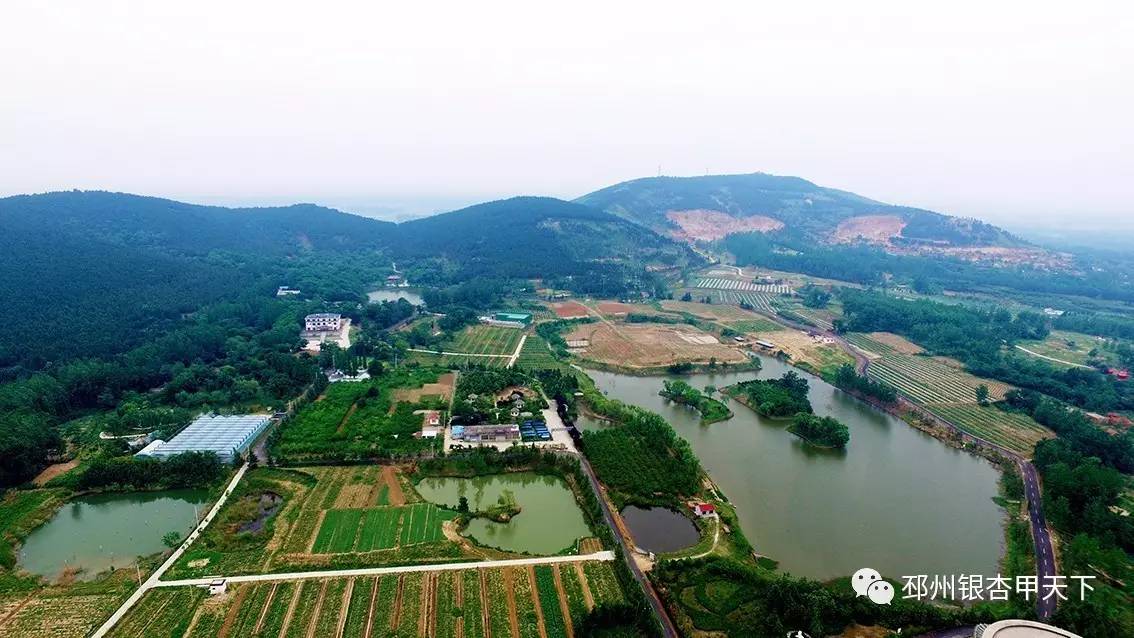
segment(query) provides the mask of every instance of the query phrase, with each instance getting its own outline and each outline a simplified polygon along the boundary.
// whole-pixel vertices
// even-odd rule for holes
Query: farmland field
[[[250,472],[207,531],[170,571],[168,578],[198,577],[217,573],[240,574],[277,571],[299,568],[355,567],[436,561],[467,557],[459,545],[445,539],[441,524],[455,515],[449,511],[424,502],[400,472],[391,466],[365,465],[297,468],[293,469],[259,468]],[[268,514],[264,514],[262,503],[266,493],[278,499]],[[249,530],[249,525],[259,525],[259,529]]]
[[[83,584],[73,588],[49,588],[44,590],[13,592],[0,595],[0,635],[27,638],[82,638],[92,631],[121,604],[129,594],[126,588],[119,592],[101,586],[91,587]]]
[[[515,350],[523,334],[523,329],[484,325],[474,325],[465,328],[453,336],[442,348],[445,352],[452,352],[472,354],[504,354],[511,355]]]
[[[951,422],[967,433],[989,441],[1026,457],[1030,457],[1037,442],[1044,439],[1055,437],[1054,433],[1036,422],[1029,416],[1023,414],[1006,412],[992,406],[984,407],[973,404],[950,405],[946,404],[936,404],[928,407],[929,411]]]
[[[1097,359],[1104,361],[1109,365],[1118,365],[1119,361],[1114,351],[1104,346],[1106,342],[1090,335],[1075,332],[1054,330],[1042,341],[1029,341],[1019,344],[1033,354],[1049,357],[1048,361],[1060,365],[1051,359],[1064,362],[1068,365],[1089,366],[1092,358],[1090,354],[1092,350],[1096,351]]]
[[[932,413],[948,421],[967,434],[983,439],[1026,457],[1030,456],[1036,442],[1055,435],[1026,415],[1002,411],[994,407],[982,407],[976,403],[976,388],[983,383],[988,387],[991,401],[999,401],[1012,387],[1006,384],[979,378],[930,357],[905,353],[916,351],[917,346],[899,338],[895,339],[885,335],[847,334],[847,340],[872,358],[866,374],[872,378],[887,383],[914,402],[923,405]]]
[[[506,368],[509,361],[509,357],[501,356],[476,356],[442,355],[431,352],[411,352],[407,360],[428,366],[440,367],[450,369],[471,366],[497,368]]]
[[[562,367],[560,363],[555,359],[546,342],[542,337],[533,334],[527,337],[515,366],[530,370]]]
[[[341,635],[345,638],[372,636],[468,638],[518,638],[531,637],[564,638],[585,616],[587,609],[584,588],[594,593],[596,604],[620,602],[623,598],[610,563],[594,563],[427,572],[291,581],[231,584],[226,594],[209,598],[202,589],[191,587],[156,588],[149,591],[112,631],[113,637],[150,637],[217,636],[224,625],[228,636],[296,637]],[[53,634],[3,634],[16,636]]]
[[[154,590],[133,607],[127,615],[115,625],[109,635],[113,638],[145,638],[159,634],[168,635],[183,635],[188,629],[193,615],[185,611],[198,605],[207,593],[201,588],[171,588]]]
[[[875,357],[868,368],[868,375],[873,378],[888,383],[916,402],[925,404],[944,403],[976,403],[975,390],[981,384],[988,386],[991,400],[1000,400],[1012,387],[1003,383],[979,378],[929,357],[899,353],[894,347],[863,334],[853,333],[846,336],[847,340],[861,350]]]
[[[590,342],[582,357],[598,362],[628,367],[662,367],[678,362],[706,363],[715,358],[718,363],[745,363],[749,359],[736,348],[720,343],[713,337],[692,326],[684,325],[638,324],[625,324],[615,327],[605,323],[594,323],[577,326],[564,338],[569,341],[575,339],[585,339]]]
[[[444,539],[440,524],[456,515],[426,502],[403,507],[387,507],[368,509],[332,509],[326,511],[312,548],[313,553],[365,552],[392,548],[426,542],[436,542]]]
[[[422,451],[434,445],[433,441],[416,439],[412,435],[421,429],[421,417],[413,412],[422,408],[439,409],[446,404],[437,396],[423,396],[417,401],[397,401],[395,395],[399,389],[416,388],[437,382],[443,371],[436,369],[403,369],[383,376],[379,381],[331,384],[321,397],[305,406],[281,428],[279,441],[271,449],[270,453],[278,458],[305,460],[384,457],[395,453],[403,454]]]

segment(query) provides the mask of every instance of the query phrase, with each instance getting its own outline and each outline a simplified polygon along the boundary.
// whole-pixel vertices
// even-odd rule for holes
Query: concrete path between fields
[[[214,576],[202,578],[157,582],[155,587],[204,586],[215,580],[223,579],[230,583],[264,582],[312,579],[357,577],[424,572],[452,571],[485,568],[497,568],[596,561],[613,561],[615,557],[612,551],[607,550],[590,554],[578,555],[566,555],[498,560],[367,568],[244,575],[232,576]]]

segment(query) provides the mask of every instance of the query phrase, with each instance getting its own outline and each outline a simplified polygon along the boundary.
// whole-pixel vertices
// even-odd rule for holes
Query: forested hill
[[[594,273],[601,278],[601,271],[650,263],[670,265],[696,258],[688,249],[637,225],[600,210],[552,198],[538,197],[517,197],[477,205],[463,209],[401,224],[396,252],[409,258],[441,258],[459,267],[462,277],[492,276],[529,278],[584,277]]]
[[[681,225],[673,214],[685,211],[726,215],[725,219],[702,215],[695,223],[728,225],[728,218],[741,219],[762,217],[782,223],[786,231],[795,235],[826,242],[844,241],[859,232],[879,243],[893,242],[945,244],[957,246],[976,245],[1017,245],[1019,241],[1001,229],[975,220],[952,217],[927,210],[885,204],[849,192],[823,187],[801,178],[754,173],[750,174],[689,177],[652,177],[623,182],[580,197],[577,202],[608,211],[662,232],[677,230]]]
[[[119,352],[145,341],[205,304],[260,290],[266,294],[272,283],[267,274],[273,262],[311,254],[376,246],[388,240],[396,225],[345,214],[309,204],[279,208],[233,209],[192,205],[163,199],[115,193],[71,191],[0,199],[0,318],[7,334],[0,344],[0,372],[13,366],[35,369],[49,361]]]
[[[314,249],[337,249],[367,247],[386,243],[396,228],[395,224],[347,214],[331,209],[309,204],[261,208],[230,208],[194,205],[160,198],[96,191],[70,191],[0,198],[0,224],[5,230],[92,238],[135,248],[152,248],[186,254],[203,254],[214,251],[241,251],[275,255],[297,253]]]
[[[0,198],[0,320],[5,326],[5,339],[0,340],[0,380],[54,361],[120,352],[147,341],[206,304],[246,296],[269,296],[278,285],[296,285],[325,299],[353,299],[389,272],[391,260],[406,267],[416,283],[443,286],[475,280],[496,282],[499,290],[508,279],[536,277],[586,293],[615,296],[652,286],[644,265],[679,265],[698,258],[684,246],[603,211],[550,198],[523,197],[488,203],[400,225],[374,220],[308,204],[271,208],[228,209],[118,193],[73,191]]]

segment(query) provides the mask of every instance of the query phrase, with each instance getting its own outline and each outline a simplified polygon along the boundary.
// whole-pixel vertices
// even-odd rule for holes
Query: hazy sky
[[[546,194],[570,198],[619,180],[657,174],[686,175],[759,171],[795,175],[883,200],[1001,221],[1074,214],[1076,221],[1112,219],[1134,227],[1134,3],[1128,2],[948,2],[761,2],[366,2],[116,1],[4,2],[0,15],[0,194],[75,188],[121,190],[208,202],[269,203],[303,200],[371,210],[434,207],[515,194]]]

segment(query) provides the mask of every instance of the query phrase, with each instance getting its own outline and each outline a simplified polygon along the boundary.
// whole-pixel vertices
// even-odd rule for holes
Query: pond
[[[548,555],[557,553],[572,546],[578,539],[592,535],[572,492],[564,481],[558,477],[538,475],[533,473],[511,473],[470,478],[426,478],[417,484],[417,490],[426,499],[434,503],[455,508],[461,495],[468,499],[470,510],[482,511],[494,506],[506,490],[511,491],[522,511],[506,523],[500,523],[481,518],[474,518],[463,533],[481,544],[509,551]]]
[[[88,579],[111,567],[120,568],[132,565],[136,557],[157,553],[167,549],[160,539],[171,531],[185,536],[196,523],[195,507],[202,510],[209,499],[206,490],[171,490],[158,492],[99,494],[71,499],[47,522],[33,531],[19,551],[19,568],[53,581],[69,569],[80,569],[79,579]]]
[[[383,301],[388,301],[392,302],[400,299],[404,299],[408,302],[414,305],[424,305],[423,299],[418,292],[408,289],[379,289],[367,293],[368,298],[371,303],[379,303]]]
[[[645,550],[657,553],[674,552],[696,545],[699,539],[698,530],[691,520],[678,512],[664,508],[642,508],[635,506],[628,506],[621,511],[621,516],[629,529],[636,545]]]
[[[861,567],[872,567],[888,577],[922,574],[996,574],[1003,543],[1003,512],[991,499],[997,495],[998,470],[987,461],[949,447],[900,420],[871,407],[811,375],[804,374],[810,384],[809,397],[817,414],[835,417],[847,425],[852,436],[845,452],[816,449],[785,430],[789,422],[764,419],[738,402],[725,400],[736,416],[727,421],[701,426],[697,414],[658,395],[664,378],[587,371],[606,395],[660,413],[691,445],[706,470],[737,509],[741,527],[757,551],[779,561],[783,572],[820,579],[849,575]],[[747,379],[779,377],[792,367],[765,356],[762,371],[681,377],[694,387],[725,386]]]

